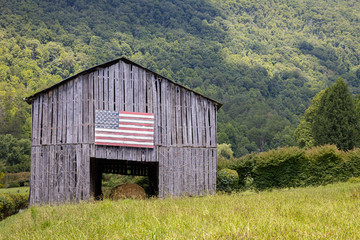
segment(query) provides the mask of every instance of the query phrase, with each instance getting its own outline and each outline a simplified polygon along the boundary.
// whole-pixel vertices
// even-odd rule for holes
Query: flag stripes
[[[124,112],[126,111],[117,112],[101,110],[95,110],[95,144],[98,145],[121,146],[131,147],[148,148],[154,148],[154,114],[150,113]]]

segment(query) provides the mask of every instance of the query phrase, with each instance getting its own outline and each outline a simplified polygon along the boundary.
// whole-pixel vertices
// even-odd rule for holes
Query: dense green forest
[[[0,135],[0,147],[14,150],[0,151],[0,162],[5,163],[11,154],[26,154],[30,132],[30,107],[24,102],[23,98],[82,70],[109,60],[124,56],[160,74],[223,103],[218,116],[218,142],[231,144],[235,156],[241,156],[251,152],[265,151],[279,146],[296,145],[294,132],[314,96],[324,88],[331,85],[340,77],[344,79],[353,95],[360,93],[360,3],[355,0],[268,0],[264,1],[240,0],[135,0],[131,1],[117,0],[55,0],[0,0]],[[19,162],[7,163],[25,165],[25,158]]]

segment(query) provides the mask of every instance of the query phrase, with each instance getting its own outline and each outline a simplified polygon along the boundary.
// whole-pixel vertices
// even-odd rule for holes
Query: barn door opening
[[[90,171],[91,193],[94,198],[99,200],[103,199],[102,178],[105,173],[111,174],[115,174],[135,176],[145,176],[148,178],[149,186],[148,190],[147,195],[152,196],[158,196],[158,163],[150,162],[141,162],[122,160],[112,160],[95,158],[91,158],[90,165]]]

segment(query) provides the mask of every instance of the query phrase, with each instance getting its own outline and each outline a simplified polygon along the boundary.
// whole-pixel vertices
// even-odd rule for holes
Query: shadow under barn
[[[90,172],[91,194],[95,199],[100,200],[103,198],[102,187],[102,174],[105,173],[125,175],[140,176],[147,176],[149,179],[149,196],[158,196],[158,171],[159,167],[158,163],[154,162],[141,162],[122,160],[112,160],[95,158],[91,158],[90,165]]]

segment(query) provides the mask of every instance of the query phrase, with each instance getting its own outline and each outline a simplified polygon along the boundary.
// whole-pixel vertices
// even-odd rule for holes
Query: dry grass
[[[34,207],[0,222],[0,238],[5,239],[360,239],[360,212],[359,183],[342,183],[325,186],[255,193],[250,192],[230,195],[220,195],[201,197],[168,199],[128,200],[113,202],[107,200],[100,202],[69,204],[53,207],[48,206]]]

